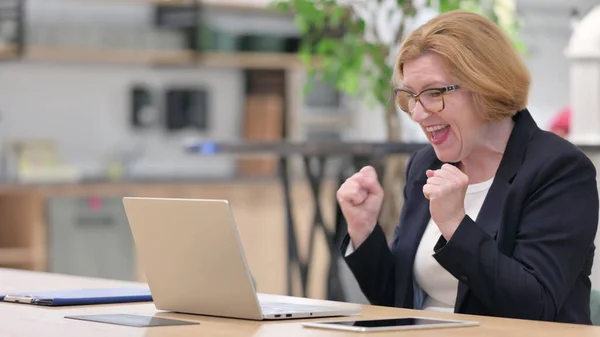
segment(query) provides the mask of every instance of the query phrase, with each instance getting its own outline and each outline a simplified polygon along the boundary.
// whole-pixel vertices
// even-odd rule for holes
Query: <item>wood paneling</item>
[[[246,100],[244,130],[244,139],[251,141],[276,141],[282,139],[282,135],[283,115],[284,111],[283,100],[281,96],[270,94],[257,94],[248,96]],[[277,159],[271,156],[265,156],[265,158],[241,158],[239,161],[240,176],[272,176],[276,174],[278,165]]]

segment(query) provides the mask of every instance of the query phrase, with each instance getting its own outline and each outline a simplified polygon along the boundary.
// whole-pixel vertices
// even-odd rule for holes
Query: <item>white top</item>
[[[414,267],[413,271],[416,282],[427,295],[423,308],[425,310],[449,312],[453,312],[457,294],[458,280],[438,263],[433,256],[433,249],[442,234],[434,222],[431,218],[422,237],[416,253]],[[472,219],[476,220],[481,207],[490,188],[493,182],[493,178],[485,182],[469,185],[466,192],[464,205],[466,214]],[[345,253],[346,257],[354,252],[354,248],[350,240]]]
[[[433,249],[442,234],[434,221],[430,220],[419,245],[415,258],[414,269],[415,280],[419,286],[427,295],[423,308],[425,310],[453,312],[455,301],[457,294],[458,280],[438,263],[433,256]],[[466,193],[464,206],[466,214],[475,221],[493,180],[490,180],[480,183],[469,185]]]

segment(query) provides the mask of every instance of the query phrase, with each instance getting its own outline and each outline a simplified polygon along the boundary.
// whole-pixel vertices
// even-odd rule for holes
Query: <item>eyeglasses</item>
[[[409,114],[415,111],[414,110],[417,102],[420,102],[425,110],[431,113],[437,113],[442,111],[445,107],[444,97],[446,93],[452,92],[460,88],[458,84],[440,88],[429,88],[424,90],[418,94],[415,94],[409,91],[402,89],[395,89],[394,92],[397,104],[404,111]]]

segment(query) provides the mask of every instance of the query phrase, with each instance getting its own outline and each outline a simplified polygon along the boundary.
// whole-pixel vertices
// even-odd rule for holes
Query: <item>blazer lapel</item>
[[[409,266],[409,273],[405,275],[406,286],[411,288],[414,277],[412,272],[414,267],[414,262],[417,250],[425,230],[430,219],[429,202],[423,195],[423,187],[428,179],[423,171],[422,175],[419,179],[413,180],[408,199],[404,206],[407,212],[406,218],[410,220],[410,224],[405,224],[401,223],[400,226],[407,226],[400,232],[401,241],[398,245],[397,251],[402,252],[403,258]],[[413,303],[414,295],[412,291],[397,294],[397,301],[408,306],[413,306],[417,303]],[[434,169],[440,167],[442,163],[434,157],[431,163],[425,166]]]
[[[539,129],[527,109],[517,113],[513,118],[515,125],[508,142],[502,159],[496,174],[492,185],[489,190],[484,202],[475,222],[490,235],[496,238],[498,231],[502,229],[503,221],[502,217],[510,186],[520,167],[529,141],[537,129]],[[455,307],[455,312],[464,312],[461,308],[465,302],[468,288],[461,282],[459,282]],[[508,253],[500,249],[504,254]]]
[[[495,238],[497,232],[502,222],[502,216],[507,195],[509,190],[510,184],[500,177],[496,177],[488,193],[480,211],[478,214],[477,219],[473,219],[476,223],[478,225],[490,235]],[[466,285],[459,281],[459,285],[457,290],[457,294],[454,311],[458,313],[463,312],[462,307],[465,302],[468,289]]]

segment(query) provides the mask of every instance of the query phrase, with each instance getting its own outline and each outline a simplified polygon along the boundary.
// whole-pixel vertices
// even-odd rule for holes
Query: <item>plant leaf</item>
[[[269,6],[277,11],[284,12],[288,12],[291,10],[292,6],[292,4],[288,1],[284,0],[280,0],[278,1],[274,1],[269,4]]]
[[[310,26],[305,17],[306,16],[300,15],[298,15],[294,17],[294,22],[295,24],[298,28],[301,34],[307,34],[309,30]]]
[[[358,87],[360,77],[358,73],[358,70],[354,69],[347,69],[342,75],[338,82],[338,88],[343,91],[351,95],[355,95]]]
[[[439,0],[440,8],[440,12],[444,13],[450,11],[460,9],[461,0]]]
[[[316,48],[316,53],[319,54],[325,54],[334,53],[339,46],[339,41],[335,39],[331,38],[323,38],[317,43]]]
[[[515,41],[514,42],[515,48],[522,54],[526,55],[528,54],[528,50],[525,43],[523,41],[517,40]]]
[[[345,12],[343,8],[339,7],[335,7],[330,17],[330,21],[329,22],[331,27],[335,28],[339,28],[341,24],[343,16],[344,16]]]
[[[357,29],[357,32],[362,34],[363,33],[364,33],[366,28],[366,24],[364,20],[358,20],[356,25]]]

